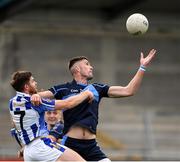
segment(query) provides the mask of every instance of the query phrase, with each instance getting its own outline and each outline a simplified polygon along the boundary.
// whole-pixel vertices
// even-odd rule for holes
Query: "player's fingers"
[[[149,54],[150,57],[153,57],[156,52],[156,50],[154,49],[152,49]]]
[[[41,98],[38,94],[35,94],[31,96],[31,101],[33,105],[37,106],[41,104],[42,103]]]
[[[156,52],[155,48],[152,53],[153,57],[155,56]]]
[[[155,56],[156,52],[156,50],[154,49],[152,49],[149,54],[148,57],[149,61],[150,60]]]
[[[91,103],[92,102],[94,98],[90,98],[88,102],[89,103]]]
[[[23,158],[23,150],[19,150],[17,154],[18,159],[19,158]]]
[[[40,105],[42,101],[40,100],[42,99],[37,98],[33,98],[35,99],[31,100],[31,103],[35,106],[36,106]]]
[[[94,94],[91,92],[89,96],[89,103],[91,103],[94,99]]]

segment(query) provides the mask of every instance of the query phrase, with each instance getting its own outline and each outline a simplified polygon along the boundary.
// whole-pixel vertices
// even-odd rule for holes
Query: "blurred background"
[[[146,54],[153,48],[157,49],[157,56],[147,70],[141,88],[135,96],[129,98],[115,99],[103,99],[100,106],[99,113],[98,140],[105,153],[113,160],[180,160],[180,101],[179,99],[180,85],[180,0],[174,0],[169,1],[159,0],[52,0],[0,0],[0,101],[1,105],[0,116],[0,159],[5,159],[15,157],[19,147],[10,135],[10,130],[11,126],[8,108],[8,101],[15,93],[10,86],[9,83],[12,73],[17,70],[27,70],[32,71],[39,84],[39,88],[47,89],[53,85],[71,81],[71,76],[68,70],[68,60],[72,57],[80,55],[84,55],[90,59],[91,63],[94,67],[94,77],[93,82],[107,83],[109,85],[127,85],[138,69],[139,65],[140,52],[142,51]],[[125,26],[127,18],[134,13],[142,13],[149,19],[149,30],[145,35],[137,36],[133,36],[128,33]]]

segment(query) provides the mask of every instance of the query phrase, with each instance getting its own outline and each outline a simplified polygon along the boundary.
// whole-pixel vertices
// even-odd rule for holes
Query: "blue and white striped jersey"
[[[45,111],[53,111],[55,106],[55,100],[46,100],[42,99],[42,104],[38,106],[34,106],[32,105],[30,100],[31,96],[28,94],[17,92],[15,97],[12,98],[9,103],[9,107],[11,116],[16,128],[18,132],[18,136],[20,137],[21,141],[23,144],[27,144],[31,142],[34,138],[41,136],[46,136],[48,135],[48,131],[46,125],[45,126],[44,115]]]

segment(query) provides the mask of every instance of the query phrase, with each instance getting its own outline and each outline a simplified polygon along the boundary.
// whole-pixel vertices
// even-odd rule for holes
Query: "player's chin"
[[[38,93],[38,88],[36,87],[35,86],[32,90],[32,91],[34,94]]]
[[[91,76],[88,76],[87,80],[92,80],[93,79],[93,75],[89,75]]]
[[[47,122],[51,125],[55,125],[56,123],[56,121],[49,121]]]
[[[35,89],[34,92],[34,94],[38,93],[38,89]]]
[[[93,72],[91,70],[88,74],[87,78],[90,80],[93,79]]]
[[[37,94],[38,90],[36,89],[32,89],[28,92],[32,95],[33,94]]]

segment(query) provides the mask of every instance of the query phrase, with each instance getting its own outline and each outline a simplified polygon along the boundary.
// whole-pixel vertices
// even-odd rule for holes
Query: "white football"
[[[126,23],[126,27],[129,33],[134,35],[138,35],[146,33],[148,29],[149,25],[148,19],[142,14],[138,13],[137,13],[130,15],[127,20]]]

